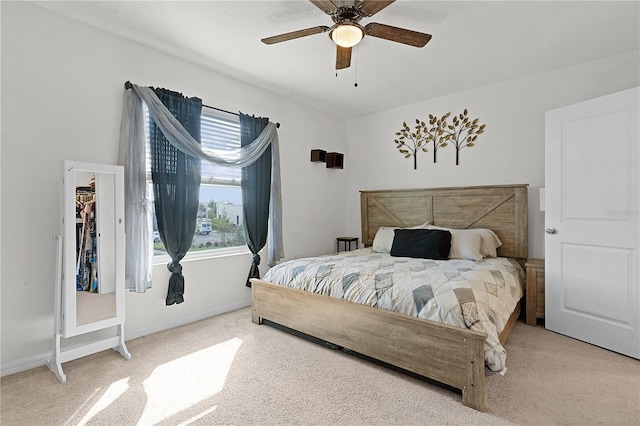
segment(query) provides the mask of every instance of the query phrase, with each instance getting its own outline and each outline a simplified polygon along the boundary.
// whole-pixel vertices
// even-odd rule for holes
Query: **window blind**
[[[209,108],[203,107],[201,118],[201,145],[213,149],[218,149],[223,150],[241,147],[240,138],[240,128],[239,117],[234,115]],[[234,186],[241,187],[241,168],[237,167],[225,167],[219,166],[203,161],[201,167],[201,184],[208,185]],[[147,107],[144,105],[145,120],[146,126],[145,130],[146,136],[146,170],[147,180],[151,181],[151,161],[150,152],[149,125],[150,119]]]

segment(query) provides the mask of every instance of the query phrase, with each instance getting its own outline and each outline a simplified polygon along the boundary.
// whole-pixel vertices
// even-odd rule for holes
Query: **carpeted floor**
[[[128,362],[111,350],[66,363],[67,384],[62,385],[45,366],[2,378],[0,422],[3,426],[100,424],[109,425],[285,425],[289,424],[330,425],[531,424],[586,424],[640,425],[640,362],[545,330],[542,326],[532,327],[517,322],[507,345],[507,374],[487,376],[487,413],[481,413],[463,406],[459,394],[347,354],[320,346],[265,325],[257,326],[250,322],[250,310],[248,308],[127,342],[133,358]]]

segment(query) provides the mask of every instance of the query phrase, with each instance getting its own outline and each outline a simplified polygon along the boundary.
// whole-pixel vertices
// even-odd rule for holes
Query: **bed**
[[[463,404],[481,411],[485,411],[485,345],[487,333],[351,302],[339,298],[316,294],[254,278],[252,282],[252,321],[258,325],[267,320],[405,370],[437,381],[461,390]],[[408,228],[428,222],[434,225],[455,229],[484,228],[493,230],[502,243],[497,252],[498,256],[513,264],[524,264],[527,257],[527,185],[503,185],[496,186],[394,190],[361,191],[361,210],[362,242],[367,247],[373,246],[375,234],[380,227]],[[517,304],[497,336],[503,345],[520,314],[520,303]]]

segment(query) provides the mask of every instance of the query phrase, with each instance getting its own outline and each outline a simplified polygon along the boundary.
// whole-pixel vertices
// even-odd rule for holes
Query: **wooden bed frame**
[[[277,285],[262,280],[252,279],[252,321],[260,325],[264,319],[445,384],[461,390],[463,404],[481,411],[485,411],[485,377],[484,344],[487,334],[361,305],[342,300]],[[396,190],[361,191],[362,239],[365,246],[371,246],[376,232],[380,226],[408,227],[425,223],[454,228],[491,228],[504,244],[498,250],[499,256],[517,259],[523,266],[527,256],[527,185],[492,186]],[[500,336],[500,341],[504,344],[520,313],[520,302]]]

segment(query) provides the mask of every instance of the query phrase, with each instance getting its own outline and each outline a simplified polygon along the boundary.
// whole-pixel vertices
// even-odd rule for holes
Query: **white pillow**
[[[451,241],[451,247],[449,255],[449,259],[464,259],[477,261],[483,259],[483,254],[481,250],[482,239],[479,233],[475,232],[466,232],[469,230],[459,230],[429,225],[427,229],[437,229],[446,230],[450,232],[452,236]]]
[[[450,258],[461,258],[473,260],[479,260],[482,258],[493,258],[497,257],[497,248],[503,245],[494,232],[488,229],[452,229],[428,224],[427,229],[438,229],[447,230],[452,233],[452,251],[456,256],[450,254]],[[477,239],[468,236],[470,235],[477,235],[480,239],[480,245],[478,249],[477,245]],[[479,253],[480,258],[477,258]]]
[[[395,236],[394,229],[402,229],[398,227],[380,227],[376,233],[373,243],[372,248],[372,252],[389,253],[393,244],[394,234]],[[423,224],[404,229],[426,229],[429,224],[427,221]]]
[[[373,243],[372,248],[372,252],[389,253],[393,244],[394,234],[394,230],[399,228],[393,227],[380,227],[376,233]]]
[[[481,236],[482,240],[482,245],[481,249],[486,259],[487,258],[497,258],[497,250],[502,244],[502,243],[496,234],[492,230],[486,229],[477,229]]]

